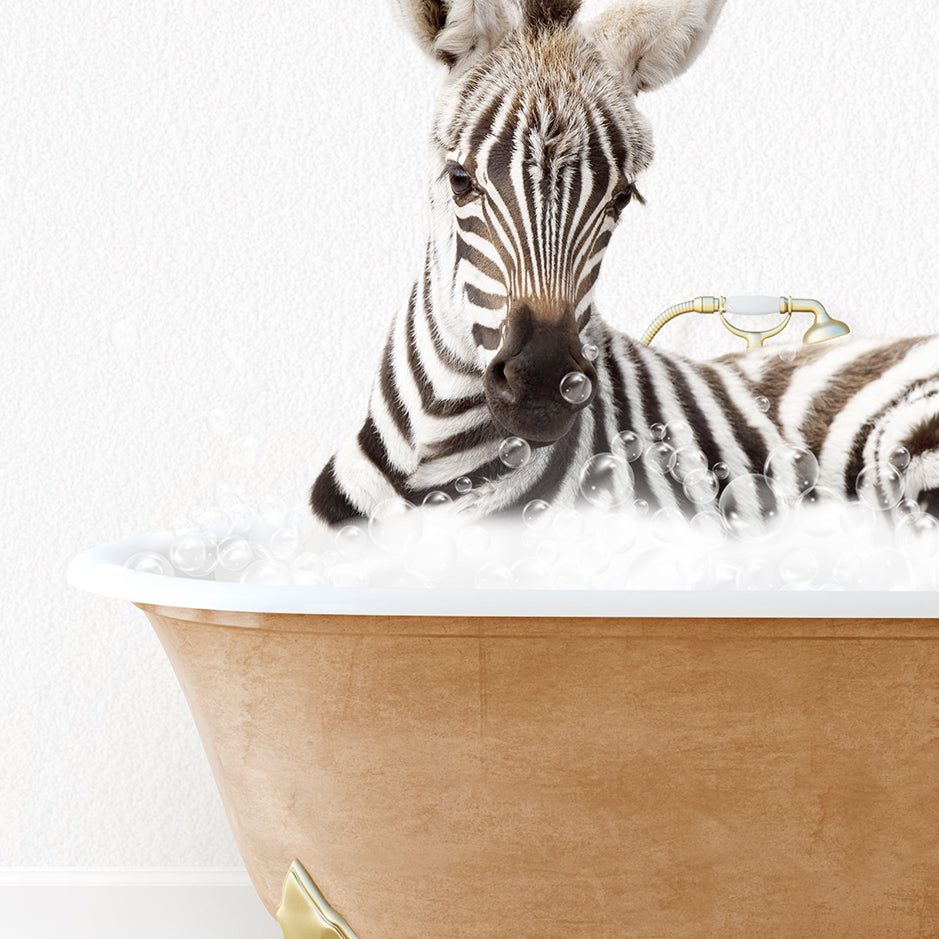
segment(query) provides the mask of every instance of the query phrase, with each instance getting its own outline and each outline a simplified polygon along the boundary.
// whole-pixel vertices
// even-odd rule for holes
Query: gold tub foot
[[[276,917],[282,929],[285,939],[358,939],[342,917],[332,909],[299,861],[294,860],[285,879],[281,903],[277,911]]]

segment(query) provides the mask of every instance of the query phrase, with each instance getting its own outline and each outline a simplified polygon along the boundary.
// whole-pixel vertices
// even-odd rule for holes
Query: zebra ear
[[[620,0],[586,27],[588,34],[621,70],[634,93],[657,88],[686,70],[700,53],[709,38],[725,0]]]
[[[489,51],[523,23],[522,0],[393,0],[408,27],[424,50],[451,67],[471,55],[482,55]],[[557,5],[549,0],[546,5]]]

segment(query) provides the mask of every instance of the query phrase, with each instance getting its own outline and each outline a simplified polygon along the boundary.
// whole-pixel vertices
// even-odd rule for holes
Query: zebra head
[[[638,196],[634,180],[652,158],[651,133],[634,103],[637,92],[656,87],[686,69],[703,46],[725,0],[623,0],[583,27],[574,21],[581,0],[398,0],[402,14],[426,50],[450,67],[437,109],[432,142],[435,171],[432,187],[433,263],[448,295],[434,306],[441,332],[456,337],[483,370],[485,394],[493,417],[503,431],[543,445],[561,438],[593,394],[572,405],[559,394],[561,379],[570,372],[582,372],[596,385],[596,371],[582,349],[583,330],[590,318],[592,294],[605,248],[627,204]]]

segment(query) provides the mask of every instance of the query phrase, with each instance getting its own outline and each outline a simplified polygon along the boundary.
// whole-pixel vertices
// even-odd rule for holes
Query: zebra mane
[[[528,21],[533,27],[554,25],[565,26],[569,25],[581,7],[581,0],[527,0],[526,7]]]

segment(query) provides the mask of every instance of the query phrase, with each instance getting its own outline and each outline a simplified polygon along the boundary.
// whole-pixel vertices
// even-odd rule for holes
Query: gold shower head
[[[825,341],[850,333],[850,329],[847,324],[831,317],[819,302],[811,300],[791,300],[793,310],[800,312],[812,312],[815,317],[813,324],[808,328],[803,337],[803,343],[807,344]]]

